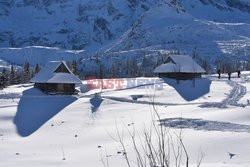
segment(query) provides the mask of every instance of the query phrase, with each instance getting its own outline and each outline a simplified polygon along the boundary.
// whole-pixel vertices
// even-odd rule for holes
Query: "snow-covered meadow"
[[[116,135],[116,126],[120,131],[135,128],[139,133],[146,127],[150,126],[152,119],[152,102],[153,102],[166,128],[170,128],[170,133],[182,131],[183,137],[189,156],[191,166],[196,166],[199,152],[203,151],[204,157],[201,167],[250,167],[250,91],[250,72],[243,72],[241,78],[237,78],[234,73],[231,81],[227,81],[227,76],[223,75],[222,79],[218,80],[215,75],[209,76],[196,80],[194,88],[192,81],[181,81],[178,86],[175,80],[163,80],[163,90],[139,89],[144,85],[120,90],[92,90],[86,91],[82,85],[80,94],[71,96],[45,95],[30,84],[11,86],[0,91],[0,166],[23,166],[27,167],[42,166],[77,166],[99,167],[103,166],[100,158],[108,159],[110,167],[121,167],[126,166],[121,146],[111,138]],[[127,155],[131,158],[134,153],[131,147],[132,143],[129,136],[124,135],[124,142],[128,148]],[[231,159],[229,153],[237,154]],[[101,97],[94,96],[101,91]]]

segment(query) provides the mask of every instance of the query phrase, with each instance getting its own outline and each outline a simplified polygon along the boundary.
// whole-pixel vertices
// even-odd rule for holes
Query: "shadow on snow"
[[[177,83],[177,80],[173,79],[165,78],[163,78],[164,82],[171,86],[187,101],[191,101],[199,98],[210,92],[210,90],[211,80],[210,80],[206,78],[200,78],[193,80],[180,80],[178,85]]]
[[[92,104],[91,109],[92,113],[95,113],[98,109],[103,101],[103,99],[99,96],[95,96],[97,95],[93,96],[90,100],[91,106]]]
[[[17,108],[17,112],[14,118],[14,123],[16,126],[17,131],[20,136],[25,137],[30,135],[33,133],[54,116],[70,104],[74,102],[77,98],[76,97],[68,96],[57,96],[47,95],[43,93],[38,89],[34,88],[30,88],[32,89],[24,90],[23,95],[20,100]]]

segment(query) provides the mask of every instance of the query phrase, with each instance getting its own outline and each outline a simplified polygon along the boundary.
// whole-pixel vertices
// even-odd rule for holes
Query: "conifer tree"
[[[34,71],[34,74],[37,74],[41,69],[39,65],[40,64],[36,64]]]
[[[247,61],[246,66],[245,64],[245,69],[248,70],[250,70],[250,61]]]
[[[30,79],[31,75],[30,74],[30,66],[28,62],[26,62],[23,67],[22,80],[23,83],[28,83]]]
[[[117,68],[115,64],[113,62],[111,69],[111,78],[115,78],[117,73]]]
[[[77,61],[73,60],[72,65],[72,69],[71,69],[73,73],[73,74],[78,75],[78,72]]]
[[[104,78],[103,67],[104,66],[100,65],[99,70],[99,78],[102,79]]]
[[[35,73],[35,71],[33,70],[31,70],[30,79],[34,77]]]
[[[0,87],[3,88],[7,86],[8,82],[8,76],[7,71],[4,67],[0,76]]]
[[[15,69],[13,65],[11,65],[10,73],[9,77],[9,81],[10,85],[12,85],[16,84],[16,74]]]

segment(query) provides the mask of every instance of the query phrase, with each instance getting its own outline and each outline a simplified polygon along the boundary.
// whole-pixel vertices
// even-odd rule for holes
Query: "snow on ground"
[[[237,78],[234,73],[232,80],[228,82],[225,74],[220,81],[215,76],[206,76],[202,79],[197,79],[194,87],[192,81],[181,81],[178,86],[174,80],[162,80],[163,90],[139,89],[145,85],[118,90],[103,89],[100,97],[96,94],[102,90],[85,90],[83,85],[80,89],[82,93],[72,96],[46,95],[31,86],[33,84],[15,85],[0,91],[0,166],[23,166],[27,167],[42,166],[81,166],[98,167],[102,166],[100,153],[107,151],[110,166],[126,166],[123,156],[117,152],[123,149],[110,137],[116,133],[116,125],[121,129],[136,127],[139,131],[151,124],[152,105],[153,100],[160,115],[162,123],[173,131],[178,131],[182,127],[184,139],[190,158],[190,163],[195,166],[199,150],[203,151],[205,155],[202,166],[207,167],[250,167],[250,120],[250,107],[247,103],[250,98],[249,93],[250,83],[250,72],[243,72],[241,78]],[[129,137],[125,135],[124,140],[129,149],[131,145]],[[228,152],[237,154],[231,160]],[[132,150],[128,150],[127,155],[133,154]]]
[[[6,65],[8,61],[9,64],[23,65],[25,62],[29,62],[31,65],[35,66],[37,63],[41,65],[44,65],[50,61],[60,61],[62,60],[67,61],[78,60],[82,58],[83,56],[84,50],[65,50],[54,47],[34,46],[27,46],[29,47],[17,48],[0,48],[0,67],[3,61]]]
[[[5,61],[1,59],[0,60],[0,72],[1,70],[1,73],[4,68],[9,71],[11,70],[11,64],[10,64]],[[20,66],[14,65],[14,68],[18,70],[22,69],[21,68]]]

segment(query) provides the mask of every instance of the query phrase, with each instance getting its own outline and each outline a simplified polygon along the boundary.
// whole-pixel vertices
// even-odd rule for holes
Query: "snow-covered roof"
[[[173,63],[166,63],[168,64],[163,64],[157,67],[154,71],[156,73],[160,73],[164,71],[172,72],[176,72],[177,70],[176,65]]]
[[[207,72],[190,57],[191,56],[185,55],[172,55],[167,58],[168,62],[157,67],[154,71],[156,73],[174,73],[178,72],[187,73],[203,73]]]
[[[52,61],[48,63],[47,63],[43,69],[34,77],[32,78],[30,82],[35,83],[60,83],[77,84],[81,84],[81,80],[76,76],[72,73],[72,72],[68,67],[64,61]],[[68,73],[64,72],[55,72],[62,63],[67,69],[68,71]]]

